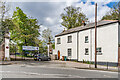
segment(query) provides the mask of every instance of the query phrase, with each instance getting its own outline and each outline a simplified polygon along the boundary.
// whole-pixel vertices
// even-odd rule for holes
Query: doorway
[[[60,58],[60,51],[58,49],[58,61]]]

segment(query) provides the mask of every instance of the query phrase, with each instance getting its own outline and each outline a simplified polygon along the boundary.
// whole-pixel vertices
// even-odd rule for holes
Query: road
[[[79,69],[72,68],[62,67],[58,67],[52,66],[54,67],[49,66],[53,63],[45,62],[39,62],[33,64],[35,65],[31,64],[28,64],[31,62],[24,64],[20,64],[6,65],[2,65],[2,70],[0,72],[2,73],[2,77],[5,78],[118,78],[118,74],[117,72],[103,71],[95,70]]]

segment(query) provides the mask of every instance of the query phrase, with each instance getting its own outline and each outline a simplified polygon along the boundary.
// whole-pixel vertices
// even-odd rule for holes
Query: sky
[[[68,6],[71,6],[72,5],[76,7],[80,7],[82,12],[84,13],[89,20],[89,22],[94,22],[95,3],[99,4],[98,5],[98,20],[99,20],[106,14],[107,14],[108,10],[109,12],[110,10],[116,2],[120,1],[118,0],[19,0],[19,2],[17,2],[13,0],[12,1],[8,0],[8,3],[10,7],[9,15],[12,16],[13,13],[16,7],[20,7],[23,11],[23,12],[29,16],[33,17],[34,18],[38,19],[39,24],[41,24],[41,29],[40,27],[41,32],[40,33],[45,29],[49,28],[52,32],[53,37],[57,34],[61,33],[64,29],[65,27],[61,25],[62,20],[60,14],[64,12],[64,8]]]

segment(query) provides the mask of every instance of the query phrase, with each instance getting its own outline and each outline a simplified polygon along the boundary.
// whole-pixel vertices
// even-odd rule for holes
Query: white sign
[[[39,47],[29,46],[22,46],[22,49],[25,50],[39,50]]]

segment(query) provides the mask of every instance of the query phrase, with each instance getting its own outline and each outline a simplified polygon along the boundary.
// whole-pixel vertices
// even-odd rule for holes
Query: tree
[[[16,53],[17,49],[17,46],[11,42],[10,45],[10,53],[13,53],[11,54]]]
[[[44,43],[46,42],[40,40],[39,45],[39,52],[42,53],[47,53],[47,47]]]
[[[53,42],[52,47],[54,50],[55,48],[55,42]]]
[[[52,37],[51,33],[52,32],[49,28],[42,31],[42,37],[46,44],[47,43],[49,42],[49,38],[50,38],[52,42],[53,40],[53,35]]]
[[[68,29],[80,26],[82,25],[82,21],[87,22],[88,18],[86,18],[86,16],[81,12],[81,8],[79,7],[67,6],[69,7],[64,8],[64,13],[61,14],[61,15],[63,22],[60,24],[62,25]]]
[[[7,14],[9,11],[9,9],[7,5],[6,7],[6,2],[1,2],[0,0],[0,45],[3,41],[4,37],[3,37],[5,34],[5,32],[8,32],[8,26],[6,26],[8,23],[9,18]]]
[[[13,18],[12,21],[14,25],[12,28],[12,30],[10,30],[11,36],[10,34],[12,41],[14,41],[18,45],[22,47],[24,45],[26,45],[33,46],[37,44],[34,44],[36,38],[40,35],[39,31],[40,25],[38,25],[38,23],[37,19],[35,19],[27,17],[27,15],[18,7],[16,7],[16,11],[14,11],[12,18]]]
[[[114,7],[112,8],[111,9],[106,15],[102,17],[102,20],[119,20],[120,22],[120,0],[116,5],[112,6]]]

